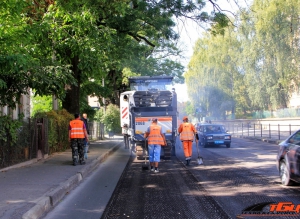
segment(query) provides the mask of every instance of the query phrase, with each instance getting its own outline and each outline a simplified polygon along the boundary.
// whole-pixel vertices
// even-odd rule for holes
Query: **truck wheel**
[[[170,160],[171,159],[171,155],[172,143],[171,142],[167,142],[167,145],[162,147],[164,150],[164,159],[166,160]]]
[[[231,144],[230,143],[225,145],[227,146],[225,147],[230,148]]]

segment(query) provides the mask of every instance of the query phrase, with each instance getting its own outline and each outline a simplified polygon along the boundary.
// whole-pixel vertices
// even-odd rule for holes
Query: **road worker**
[[[82,116],[81,120],[84,122],[88,136],[89,134],[90,136],[88,123],[87,113],[83,113]],[[84,143],[84,158],[87,159],[88,157],[87,153],[89,153],[89,146],[87,141],[86,140],[85,138]]]
[[[187,166],[191,165],[190,164],[191,159],[192,155],[192,146],[194,138],[195,137],[196,137],[198,141],[198,135],[195,128],[193,124],[188,122],[188,118],[189,117],[185,116],[183,118],[183,123],[179,126],[178,131],[178,132],[180,135],[180,140],[182,141],[183,147],[186,163]]]
[[[157,124],[157,118],[152,118],[152,123],[148,128],[144,135],[145,140],[147,137],[148,139],[148,152],[151,171],[155,172],[153,173],[157,173],[159,172],[158,168],[158,164],[160,161],[161,146],[166,146],[166,140],[162,130],[162,128],[161,126]]]
[[[79,160],[80,164],[85,164],[84,157],[84,140],[86,139],[87,143],[89,141],[87,131],[84,123],[80,118],[80,114],[76,113],[77,114],[74,114],[75,119],[71,121],[70,120],[69,129],[69,141],[71,142],[72,154],[73,161],[73,165],[76,166],[78,162],[78,154],[79,156]]]
[[[124,137],[124,141],[125,149],[129,149],[129,138],[128,129],[128,125],[126,124],[125,123],[122,127],[122,133]]]

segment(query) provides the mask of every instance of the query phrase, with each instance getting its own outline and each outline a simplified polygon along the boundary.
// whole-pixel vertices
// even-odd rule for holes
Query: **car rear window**
[[[210,133],[215,132],[213,133],[217,132],[221,132],[219,133],[225,132],[225,130],[224,126],[216,125],[210,125],[208,126],[203,126],[202,129],[203,127],[203,132]]]

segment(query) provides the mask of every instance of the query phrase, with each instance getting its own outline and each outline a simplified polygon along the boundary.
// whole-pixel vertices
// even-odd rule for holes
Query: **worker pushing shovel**
[[[148,137],[148,151],[150,166],[152,172],[157,173],[159,172],[158,167],[160,160],[161,146],[166,146],[166,141],[165,136],[160,125],[158,125],[158,119],[156,118],[152,118],[152,123],[144,134],[144,138],[147,139]]]
[[[178,133],[180,134],[180,141],[182,142],[184,153],[186,164],[186,166],[189,166],[190,164],[191,159],[192,155],[192,147],[194,139],[199,140],[199,138],[196,130],[193,124],[188,121],[188,117],[186,116],[183,117],[183,121],[180,125],[178,129]]]

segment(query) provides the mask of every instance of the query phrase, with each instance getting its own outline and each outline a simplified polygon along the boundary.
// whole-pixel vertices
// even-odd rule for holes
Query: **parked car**
[[[281,181],[282,184],[286,186],[291,185],[295,182],[296,182],[300,183],[300,130],[297,131],[291,135],[285,140],[279,144],[279,148],[277,156],[277,163],[276,163]]]
[[[231,135],[228,133],[227,132],[224,126],[219,124],[199,123],[197,125],[197,130],[199,137],[199,144],[200,144],[204,147],[206,147],[210,145],[226,145],[227,148],[230,148],[231,144]]]

